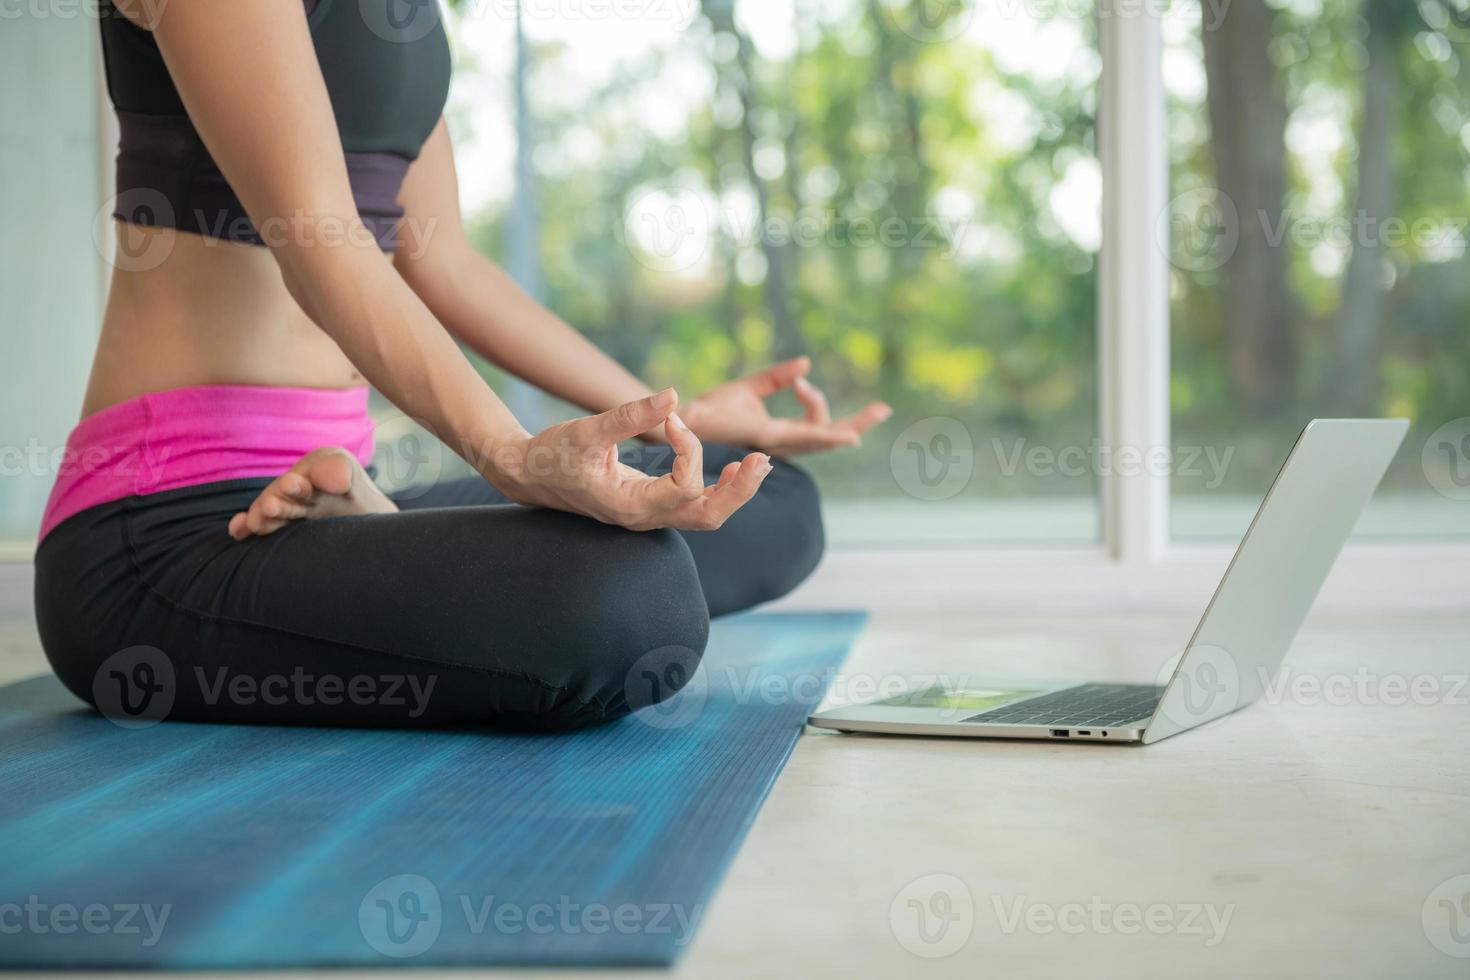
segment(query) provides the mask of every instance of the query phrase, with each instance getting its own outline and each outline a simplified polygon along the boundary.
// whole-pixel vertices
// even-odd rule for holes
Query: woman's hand
[[[703,440],[753,447],[773,455],[790,456],[859,445],[862,433],[891,416],[891,408],[883,402],[873,402],[858,412],[834,422],[825,395],[805,377],[811,368],[810,358],[802,356],[776,365],[754,374],[719,386],[686,405],[683,415],[690,428]],[[763,400],[790,386],[806,412],[801,419],[772,417]]]
[[[684,530],[714,530],[753,496],[772,467],[768,456],[756,451],[726,466],[715,485],[705,487],[701,443],[674,411],[678,396],[672,388],[601,414],[555,425],[535,436],[520,436],[495,445],[487,478],[514,502],[569,511],[636,531],[667,527]],[[676,457],[672,473],[654,478],[618,461],[618,442],[660,426]]]

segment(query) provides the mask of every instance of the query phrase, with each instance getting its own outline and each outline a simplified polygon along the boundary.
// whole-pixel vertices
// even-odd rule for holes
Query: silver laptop
[[[962,688],[930,686],[882,700],[819,712],[808,720],[814,726],[842,731],[942,736],[1151,743],[1218,718],[1256,701],[1277,670],[1340,551],[1403,440],[1409,422],[1401,419],[1317,419],[1306,426],[1266,495],[1178,663],[1162,684],[1085,683],[967,684]]]

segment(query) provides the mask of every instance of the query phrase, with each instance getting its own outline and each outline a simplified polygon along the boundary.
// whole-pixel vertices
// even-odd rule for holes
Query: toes
[[[283,527],[292,520],[306,517],[308,509],[305,504],[288,496],[278,480],[264,490],[252,503],[247,511],[235,515],[231,520],[228,527],[230,535],[237,540],[243,540],[252,535],[267,535]]]
[[[313,486],[306,474],[292,471],[282,475],[272,486],[280,491],[286,497],[303,502],[309,502],[313,493]]]
[[[353,455],[339,447],[329,447],[310,453],[263,489],[247,510],[234,516],[227,527],[231,536],[240,542],[251,536],[268,535],[299,519],[358,513],[390,512],[397,508],[378,492]]]
[[[345,496],[352,490],[355,474],[359,464],[346,450],[332,448],[320,451],[307,458],[306,462],[305,475],[311,486],[320,491],[337,496]]]
[[[252,534],[259,535],[265,535],[273,532],[286,524],[278,518],[267,515],[261,501],[257,500],[248,513],[246,519],[246,525]]]
[[[257,501],[260,514],[265,519],[295,519],[305,517],[308,509],[306,504],[282,493],[275,493],[269,487]]]

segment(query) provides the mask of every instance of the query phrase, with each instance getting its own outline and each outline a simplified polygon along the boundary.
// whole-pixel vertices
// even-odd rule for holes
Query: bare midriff
[[[275,259],[266,247],[239,244],[166,228],[144,227],[117,221],[118,250],[98,344],[82,412],[83,417],[142,394],[200,385],[246,385],[336,389],[363,385],[364,379],[331,338],[306,316],[287,290]]]

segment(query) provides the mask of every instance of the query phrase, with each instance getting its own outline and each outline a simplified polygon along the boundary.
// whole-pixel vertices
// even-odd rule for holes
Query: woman
[[[677,690],[705,645],[709,618],[781,596],[812,571],[823,545],[815,491],[808,477],[779,457],[851,444],[889,412],[881,403],[835,422],[798,358],[680,405],[674,390],[653,393],[472,251],[460,223],[452,149],[441,114],[449,81],[449,49],[433,2],[401,8],[395,0],[254,0],[246,4],[169,0],[156,18],[146,0],[119,0],[101,19],[109,88],[119,119],[117,262],[85,404],[45,517],[37,557],[36,602],[43,645],[60,678],[81,698],[130,713],[159,693],[171,718],[251,723],[489,725],[561,730],[605,721]],[[480,474],[394,501],[364,471],[373,454],[367,383],[436,433]],[[459,352],[454,336],[513,374],[596,415],[527,433]],[[767,415],[762,398],[793,386],[807,417],[787,421]],[[637,436],[645,446],[619,458],[617,443]]]

